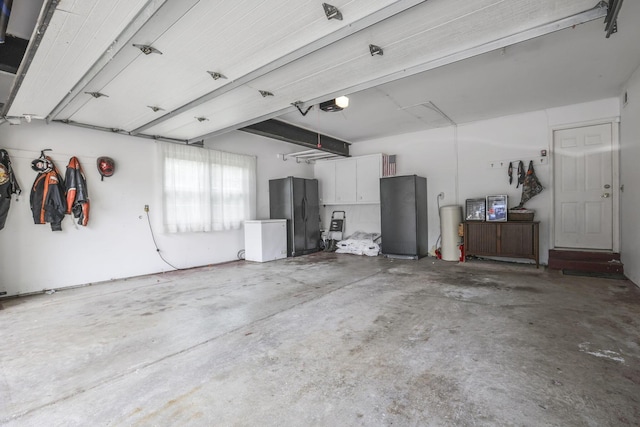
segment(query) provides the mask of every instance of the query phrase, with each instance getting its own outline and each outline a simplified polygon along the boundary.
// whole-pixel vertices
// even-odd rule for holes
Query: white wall
[[[237,131],[228,133],[206,142],[208,148],[241,154],[253,155],[258,157],[257,172],[258,179],[257,186],[257,219],[269,219],[269,180],[292,176],[304,178],[313,178],[313,165],[303,162],[299,163],[291,159],[284,161],[280,155],[307,150],[309,149],[244,132]]]
[[[351,155],[362,155],[380,152],[397,155],[397,175],[414,174],[427,177],[428,182],[429,218],[429,247],[434,246],[440,233],[436,196],[442,191],[446,195],[440,205],[458,205],[463,206],[465,199],[497,194],[508,194],[510,207],[518,205],[521,197],[521,188],[515,189],[516,171],[514,169],[514,184],[508,185],[507,162],[500,168],[490,168],[490,163],[503,160],[522,159],[527,167],[529,160],[540,158],[540,151],[544,149],[551,153],[551,128],[562,125],[577,124],[619,116],[619,102],[616,97],[605,100],[498,118],[460,125],[456,128],[452,127],[402,135],[362,142],[351,146]],[[550,244],[550,223],[552,215],[552,165],[539,163],[535,168],[537,176],[546,190],[526,203],[525,207],[536,210],[536,220],[540,220],[540,257],[542,263],[547,263]],[[356,221],[359,216],[369,216],[375,207],[363,206],[351,206],[348,212],[349,233],[364,227],[364,231],[379,232],[379,228],[373,229],[371,221],[361,224]]]
[[[8,149],[21,186],[25,191],[18,202],[13,201],[5,229],[0,232],[0,289],[14,295],[170,270],[157,256],[142,207],[147,203],[162,254],[177,267],[190,267],[234,260],[238,251],[243,248],[243,231],[165,235],[160,230],[161,189],[156,168],[156,145],[153,141],[62,125],[35,121],[30,124],[0,126],[0,147]],[[402,135],[354,144],[350,149],[354,156],[381,152],[398,156],[398,174],[417,174],[428,178],[429,204],[429,242],[434,245],[439,234],[436,195],[440,192],[446,193],[442,205],[462,204],[466,198],[495,194],[509,194],[512,206],[519,201],[520,190],[507,184],[506,170],[489,169],[488,162],[496,160],[537,157],[539,150],[551,147],[551,128],[558,126],[614,117],[620,114],[620,101],[616,98],[589,103],[517,115],[441,129]],[[64,220],[62,232],[51,232],[49,225],[36,225],[32,223],[28,200],[29,189],[36,175],[30,168],[30,163],[43,148],[53,148],[51,155],[63,173],[70,156],[78,156],[87,176],[92,205],[90,222],[87,228],[77,227],[69,216]],[[629,104],[622,110],[622,183],[627,183],[622,198],[622,254],[628,276],[639,284],[640,230],[636,222],[640,199],[640,192],[634,184],[639,182],[640,138],[639,109],[634,100],[640,99],[640,73],[636,72],[628,84]],[[303,150],[293,145],[241,132],[233,132],[206,142],[208,147],[231,152],[257,155],[258,183],[257,218],[268,218],[268,179],[288,176],[313,177],[312,165],[280,160],[276,154]],[[379,205],[348,206],[347,233],[359,230],[379,233]],[[549,223],[551,212],[551,191],[544,191],[526,205],[537,210],[536,218],[541,221],[541,259],[546,263],[549,244]],[[117,161],[116,175],[101,182],[95,166],[96,157],[109,155]],[[536,171],[543,185],[550,186],[550,166],[539,166]],[[325,224],[333,210],[340,207],[327,207],[324,212]]]
[[[640,200],[640,69],[638,67],[622,92],[626,91],[628,96],[628,103],[622,106],[621,119],[621,185],[624,185],[624,190],[621,194],[621,254],[626,276],[635,283],[640,285],[640,227],[639,222]]]
[[[13,200],[5,228],[0,233],[0,289],[10,295],[21,294],[171,270],[159,257],[154,247],[143,207],[148,204],[158,243],[164,257],[175,266],[182,268],[219,263],[237,259],[237,252],[244,247],[243,230],[207,233],[163,234],[161,227],[161,184],[156,167],[156,145],[153,141],[52,123],[34,122],[17,126],[0,125],[0,147],[8,150],[23,193],[18,202]],[[86,172],[91,201],[89,227],[76,226],[70,215],[64,220],[62,232],[52,232],[49,225],[33,225],[29,202],[29,192],[36,175],[29,163],[45,148],[54,149],[50,154],[63,175],[70,156],[77,156]],[[238,132],[226,135],[209,144],[228,151],[258,155],[258,163],[258,218],[268,218],[268,197],[264,192],[269,178],[292,175],[308,177],[312,175],[312,166],[278,160],[274,153],[298,151],[293,145]],[[113,157],[116,162],[116,173],[102,182],[95,166],[96,158],[102,155]]]
[[[437,193],[445,192],[445,197],[441,202],[441,206],[456,204],[456,152],[453,128],[442,128],[423,132],[413,133],[384,138],[358,143],[351,146],[350,152],[353,156],[377,153],[395,154],[397,165],[396,175],[419,175],[427,178],[429,235],[429,247],[435,244],[439,234],[439,227],[437,203]],[[355,231],[380,232],[380,204],[342,207],[347,213],[346,234],[350,234]],[[325,210],[334,210],[338,207],[329,207]]]

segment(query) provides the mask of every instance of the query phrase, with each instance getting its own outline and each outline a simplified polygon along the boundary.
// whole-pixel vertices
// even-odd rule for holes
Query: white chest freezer
[[[245,221],[244,225],[245,241],[245,259],[249,261],[263,262],[270,261],[287,257],[287,219],[271,219],[269,220],[255,220]]]

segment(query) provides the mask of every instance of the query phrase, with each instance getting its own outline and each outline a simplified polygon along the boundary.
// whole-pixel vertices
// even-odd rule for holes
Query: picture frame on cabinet
[[[507,221],[507,195],[493,195],[491,196],[487,196],[486,201],[486,221]]]
[[[466,199],[465,220],[468,221],[485,221],[486,217],[486,198],[475,198],[473,199]]]

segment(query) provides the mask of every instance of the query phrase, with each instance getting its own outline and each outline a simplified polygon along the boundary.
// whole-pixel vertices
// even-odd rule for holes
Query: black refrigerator
[[[314,179],[308,179],[292,177],[269,180],[270,219],[287,219],[287,256],[296,256],[308,254],[318,251],[320,237],[319,214],[319,204],[318,181]]]
[[[416,259],[428,255],[428,229],[427,206],[427,182],[426,178],[414,175],[404,176],[384,177],[380,179],[381,227],[381,234],[382,240],[381,251],[384,256]]]

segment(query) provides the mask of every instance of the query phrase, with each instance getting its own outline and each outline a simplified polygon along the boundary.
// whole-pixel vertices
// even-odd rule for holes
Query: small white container
[[[257,220],[245,221],[244,225],[245,241],[245,260],[249,261],[262,262],[270,261],[285,258],[287,257],[287,219],[272,219],[270,220]]]

